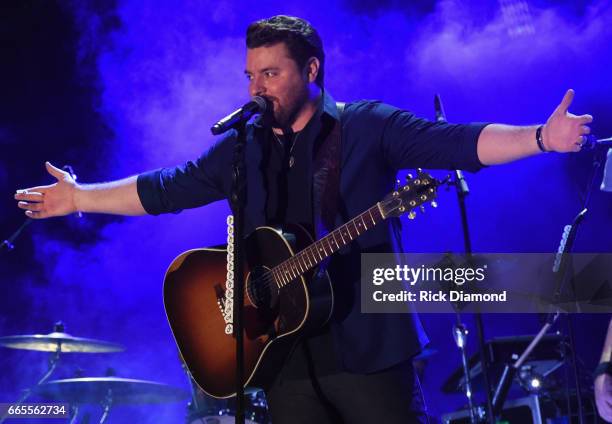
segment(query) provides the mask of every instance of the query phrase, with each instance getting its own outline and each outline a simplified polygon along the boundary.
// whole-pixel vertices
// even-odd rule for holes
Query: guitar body
[[[259,277],[312,243],[312,238],[304,228],[296,225],[279,230],[269,227],[259,227],[245,239],[246,264],[244,269],[246,290],[244,300],[244,386],[267,387],[272,381],[299,335],[324,325],[329,319],[333,306],[333,294],[330,281],[326,273],[313,278],[316,268],[299,276],[279,289],[276,283]],[[225,249],[202,248],[187,251],[176,257],[169,267],[164,280],[164,304],[168,320],[180,352],[194,379],[205,392],[213,397],[224,398],[235,395],[236,367],[235,337],[225,333],[226,324],[219,301],[225,293],[227,254]]]

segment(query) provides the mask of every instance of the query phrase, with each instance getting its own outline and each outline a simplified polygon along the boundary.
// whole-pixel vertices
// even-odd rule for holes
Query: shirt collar
[[[310,120],[300,132],[300,138],[314,141],[321,131],[322,127],[328,128],[332,125],[330,120],[331,118],[334,122],[339,120],[339,118],[336,101],[323,89],[321,98],[318,103],[316,111]]]
[[[323,89],[323,99],[319,107],[322,108],[322,111],[337,121],[339,120],[338,108],[337,107],[336,102],[332,97],[327,91]]]

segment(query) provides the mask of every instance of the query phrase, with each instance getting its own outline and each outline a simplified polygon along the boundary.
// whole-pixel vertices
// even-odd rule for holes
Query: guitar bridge
[[[216,284],[214,287],[217,300],[217,303],[222,314],[224,315],[225,305],[225,295],[224,290],[221,285],[222,284]]]
[[[225,333],[229,335],[233,334],[233,296],[227,296],[231,293],[227,293],[219,282],[214,287],[215,292],[217,300],[217,304],[226,324]]]

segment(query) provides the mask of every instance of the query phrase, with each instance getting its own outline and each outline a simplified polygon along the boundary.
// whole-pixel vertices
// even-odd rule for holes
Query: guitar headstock
[[[410,219],[413,219],[416,215],[415,209],[419,207],[424,211],[424,204],[429,201],[432,207],[437,207],[435,200],[437,193],[437,188],[440,182],[428,174],[423,172],[419,169],[416,177],[414,178],[410,175],[407,176],[405,185],[399,187],[394,191],[388,194],[379,204],[380,209],[384,217],[397,217],[407,212]]]

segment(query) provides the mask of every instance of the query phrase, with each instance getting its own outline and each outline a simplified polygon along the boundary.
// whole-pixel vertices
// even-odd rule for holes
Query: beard
[[[271,124],[273,128],[287,129],[291,127],[295,121],[299,113],[307,102],[308,100],[308,91],[307,87],[302,87],[301,91],[292,93],[287,97],[287,101],[285,105],[282,105],[277,97],[268,97],[268,99],[272,105]]]

